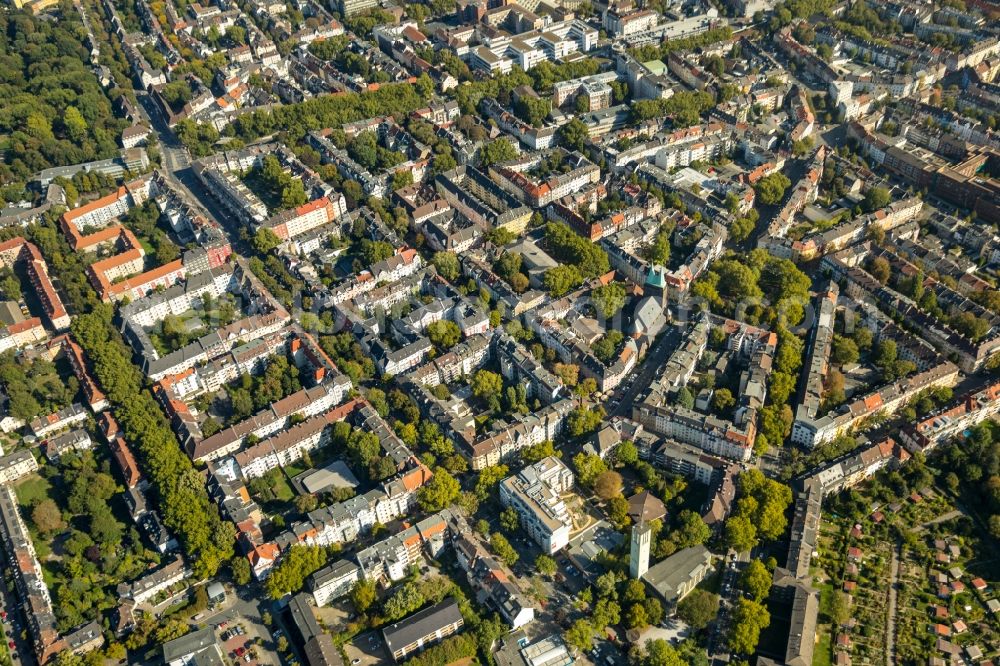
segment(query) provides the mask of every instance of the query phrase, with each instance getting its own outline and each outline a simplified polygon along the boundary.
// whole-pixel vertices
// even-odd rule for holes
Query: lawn
[[[289,502],[293,500],[295,496],[295,492],[294,492],[286,478],[282,477],[279,482],[272,487],[275,494],[275,500],[283,502]]]
[[[284,471],[289,478],[293,478],[306,471],[310,468],[303,464],[304,463],[300,460],[283,467]]]
[[[49,498],[52,486],[48,480],[36,474],[31,474],[18,484],[15,488],[18,504],[22,507],[32,506],[45,499]]]
[[[823,625],[819,628],[820,638],[815,647],[812,666],[832,666],[832,635],[829,625]]]

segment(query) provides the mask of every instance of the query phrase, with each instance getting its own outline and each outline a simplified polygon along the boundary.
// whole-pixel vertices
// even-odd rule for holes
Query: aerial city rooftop
[[[241,0],[9,0],[0,11],[0,542],[7,584],[0,596],[0,664],[310,665],[695,666],[990,665],[1000,663],[1000,113],[1000,4],[992,0]]]

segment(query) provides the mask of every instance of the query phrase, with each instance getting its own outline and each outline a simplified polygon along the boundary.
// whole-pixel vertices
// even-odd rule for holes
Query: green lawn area
[[[15,490],[19,505],[23,507],[36,504],[40,501],[49,497],[51,489],[51,485],[48,480],[36,474],[32,474],[16,485]]]
[[[816,629],[820,635],[819,640],[815,647],[812,666],[832,666],[832,634],[829,629],[829,625],[823,625]]]
[[[305,471],[309,468],[304,465],[301,460],[300,460],[288,465],[283,468],[286,474],[290,478],[294,478]]]
[[[281,478],[280,481],[273,486],[273,490],[275,494],[275,500],[283,502],[288,502],[295,498],[295,494],[289,483],[285,478]]]

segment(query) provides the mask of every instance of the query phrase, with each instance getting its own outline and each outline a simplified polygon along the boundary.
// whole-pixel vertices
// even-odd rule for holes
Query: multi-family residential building
[[[170,562],[130,583],[124,583],[120,584],[117,591],[120,598],[131,600],[138,604],[145,603],[191,575],[191,571],[180,556],[176,556]]]
[[[912,424],[905,426],[900,432],[900,440],[912,451],[928,451],[966,432],[972,427],[995,416],[1000,410],[1000,383],[993,383],[980,390],[963,396],[952,404]]]
[[[515,159],[489,166],[489,176],[505,190],[524,203],[534,208],[539,208],[596,183],[600,180],[600,168],[578,153],[570,152],[558,148],[551,151],[540,151],[527,154]],[[559,171],[539,178],[532,177],[532,172],[552,162],[559,163]]]
[[[36,459],[28,449],[21,449],[10,454],[0,457],[0,484],[5,485],[9,484],[37,470],[38,466]]]
[[[52,437],[46,440],[43,444],[46,456],[52,462],[58,461],[60,457],[66,453],[79,450],[90,449],[92,445],[92,441],[86,430],[80,429],[76,429]]]
[[[396,664],[403,661],[408,657],[421,651],[460,631],[465,623],[456,601],[450,597],[445,600],[386,627],[382,631],[386,646]]]
[[[35,437],[43,438],[62,430],[84,422],[88,417],[88,413],[82,405],[76,403],[46,416],[36,418],[28,424]]]
[[[338,560],[338,561],[316,572],[310,577],[309,586],[317,606],[324,606],[336,599],[348,594],[362,577],[361,569],[356,563],[346,560]]]
[[[678,441],[695,446],[711,454],[743,462],[749,460],[756,435],[758,414],[765,401],[767,382],[777,342],[776,333],[732,320],[721,320],[704,314],[690,330],[687,337],[664,365],[660,378],[652,385],[644,399],[633,406],[633,418],[649,430]],[[707,346],[708,332],[713,325],[721,327],[726,336],[727,349],[741,366],[739,400],[731,421],[673,404],[670,396],[686,385],[692,376],[695,365]]]
[[[404,530],[357,553],[356,557],[361,570],[361,576],[367,580],[373,580],[387,586],[404,579],[412,566],[418,562],[423,551],[432,557],[439,556],[447,542],[449,512],[445,511],[429,517]]]
[[[500,499],[503,504],[517,510],[522,525],[541,548],[549,554],[559,551],[568,544],[572,521],[562,496],[572,488],[574,480],[573,474],[562,461],[554,457],[549,457],[525,468],[518,474],[503,480],[500,485]]]

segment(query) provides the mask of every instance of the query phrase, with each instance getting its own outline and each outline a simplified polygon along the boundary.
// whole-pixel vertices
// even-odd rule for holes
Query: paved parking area
[[[390,657],[385,648],[381,634],[376,631],[370,631],[358,635],[352,642],[345,645],[345,651],[351,666],[371,666],[375,664],[383,664],[391,661]]]

